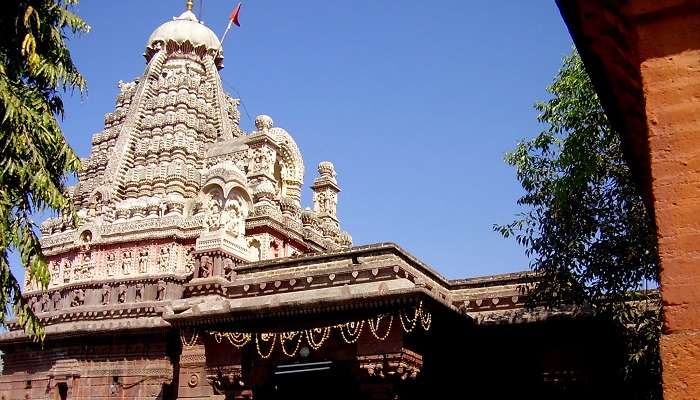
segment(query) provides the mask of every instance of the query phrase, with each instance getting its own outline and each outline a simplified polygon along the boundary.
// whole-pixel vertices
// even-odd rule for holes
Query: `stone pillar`
[[[281,187],[282,182],[278,182],[279,177],[275,177],[275,166],[277,158],[277,152],[278,148],[272,136],[270,136],[270,130],[274,124],[272,120],[269,116],[261,115],[255,119],[256,131],[249,136],[247,143],[249,147],[249,158],[250,162],[247,176],[253,187],[259,187],[266,182],[272,185],[275,189],[275,195],[279,194],[277,188]]]
[[[664,398],[669,399],[700,398],[700,33],[700,10],[683,7],[672,9],[659,3],[657,12],[650,13],[637,24],[638,48],[641,61],[640,68],[646,104],[646,113],[654,205],[661,269],[660,277],[664,319],[664,334],[661,339],[661,346]]]
[[[652,204],[657,229],[661,291],[664,317],[661,350],[664,399],[700,398],[700,261],[700,37],[700,9],[696,1],[662,1],[642,0],[630,2],[599,0],[557,0],[558,5],[607,111],[610,121],[623,136],[625,154],[644,193],[648,204]]]
[[[207,380],[206,365],[206,355],[205,346],[198,330],[181,330],[180,334],[182,345],[182,351],[180,355],[179,368],[179,376],[178,399],[209,400],[214,394],[212,387]]]

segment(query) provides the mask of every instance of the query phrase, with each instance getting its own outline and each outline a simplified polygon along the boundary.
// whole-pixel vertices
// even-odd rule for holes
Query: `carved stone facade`
[[[115,111],[106,115],[104,130],[93,137],[91,155],[84,161],[78,184],[68,190],[78,211],[79,222],[75,227],[63,216],[48,219],[41,225],[43,246],[49,258],[51,276],[50,289],[99,280],[152,279],[167,275],[186,276],[193,272],[194,259],[204,252],[222,252],[234,264],[326,250],[336,250],[351,245],[350,235],[339,229],[336,210],[338,188],[332,163],[324,162],[319,165],[320,176],[314,185],[314,211],[300,212],[304,167],[300,151],[289,133],[275,126],[271,118],[263,115],[256,117],[254,132],[246,133],[239,125],[238,99],[231,98],[223,90],[219,73],[223,58],[215,35],[197,20],[192,12],[187,12],[158,28],[148,40],[146,54],[147,66],[143,76],[130,83],[120,82]],[[27,292],[37,289],[28,283]]]

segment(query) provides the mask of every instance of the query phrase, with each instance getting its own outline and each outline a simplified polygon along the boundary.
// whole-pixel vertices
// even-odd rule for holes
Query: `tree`
[[[561,69],[548,90],[551,98],[534,106],[545,129],[532,139],[518,143],[514,150],[506,154],[505,161],[516,169],[517,178],[526,193],[517,202],[524,210],[509,225],[495,225],[494,229],[506,237],[513,237],[525,248],[537,280],[529,289],[530,306],[558,307],[562,305],[575,305],[591,309],[594,315],[613,321],[625,343],[627,354],[624,376],[629,390],[639,394],[634,398],[660,398],[658,343],[660,332],[660,308],[653,291],[643,290],[648,285],[655,287],[658,282],[658,259],[655,230],[652,219],[623,157],[619,135],[612,129],[579,56],[575,52],[565,58]]]
[[[32,218],[32,213],[45,210],[61,212],[74,217],[70,199],[63,193],[67,174],[76,173],[80,166],[79,159],[65,140],[57,119],[63,115],[63,105],[60,95],[70,90],[84,91],[85,82],[72,61],[66,42],[68,33],[77,34],[89,31],[89,26],[70,10],[78,0],[16,0],[5,2],[0,9],[0,323],[5,323],[10,311],[29,335],[43,340],[43,327],[21,295],[19,283],[9,268],[8,253],[13,249],[17,252],[26,271],[26,279],[46,290],[50,277]]]

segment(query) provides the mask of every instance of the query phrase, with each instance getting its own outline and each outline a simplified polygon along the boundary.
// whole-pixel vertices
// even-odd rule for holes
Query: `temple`
[[[239,100],[224,92],[219,74],[224,58],[218,37],[189,10],[157,28],[145,43],[145,73],[133,82],[120,82],[114,111],[105,115],[104,129],[92,137],[91,155],[83,161],[78,183],[67,190],[78,211],[78,223],[63,215],[41,224],[42,246],[48,258],[51,278],[47,292],[26,283],[24,296],[47,327],[44,346],[30,340],[16,324],[0,336],[5,365],[0,381],[0,399],[274,399],[278,398],[403,399],[427,398],[438,393],[488,394],[495,399],[535,392],[541,398],[588,398],[612,387],[623,353],[608,329],[582,310],[542,311],[526,309],[524,289],[534,278],[525,272],[450,281],[393,243],[352,247],[352,236],[341,228],[339,195],[342,181],[331,162],[320,162],[312,184],[313,204],[301,204],[305,163],[292,135],[264,114],[255,118],[255,130],[246,133],[240,126]]]

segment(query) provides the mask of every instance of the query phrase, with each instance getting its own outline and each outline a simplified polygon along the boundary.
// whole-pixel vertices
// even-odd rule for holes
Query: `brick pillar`
[[[662,356],[664,395],[665,399],[681,399],[700,398],[700,13],[697,8],[680,7],[663,12],[651,13],[637,21],[638,47],[641,63],[641,72],[646,108],[652,179],[652,185],[661,267],[661,292],[664,309],[664,333],[660,343]]]

